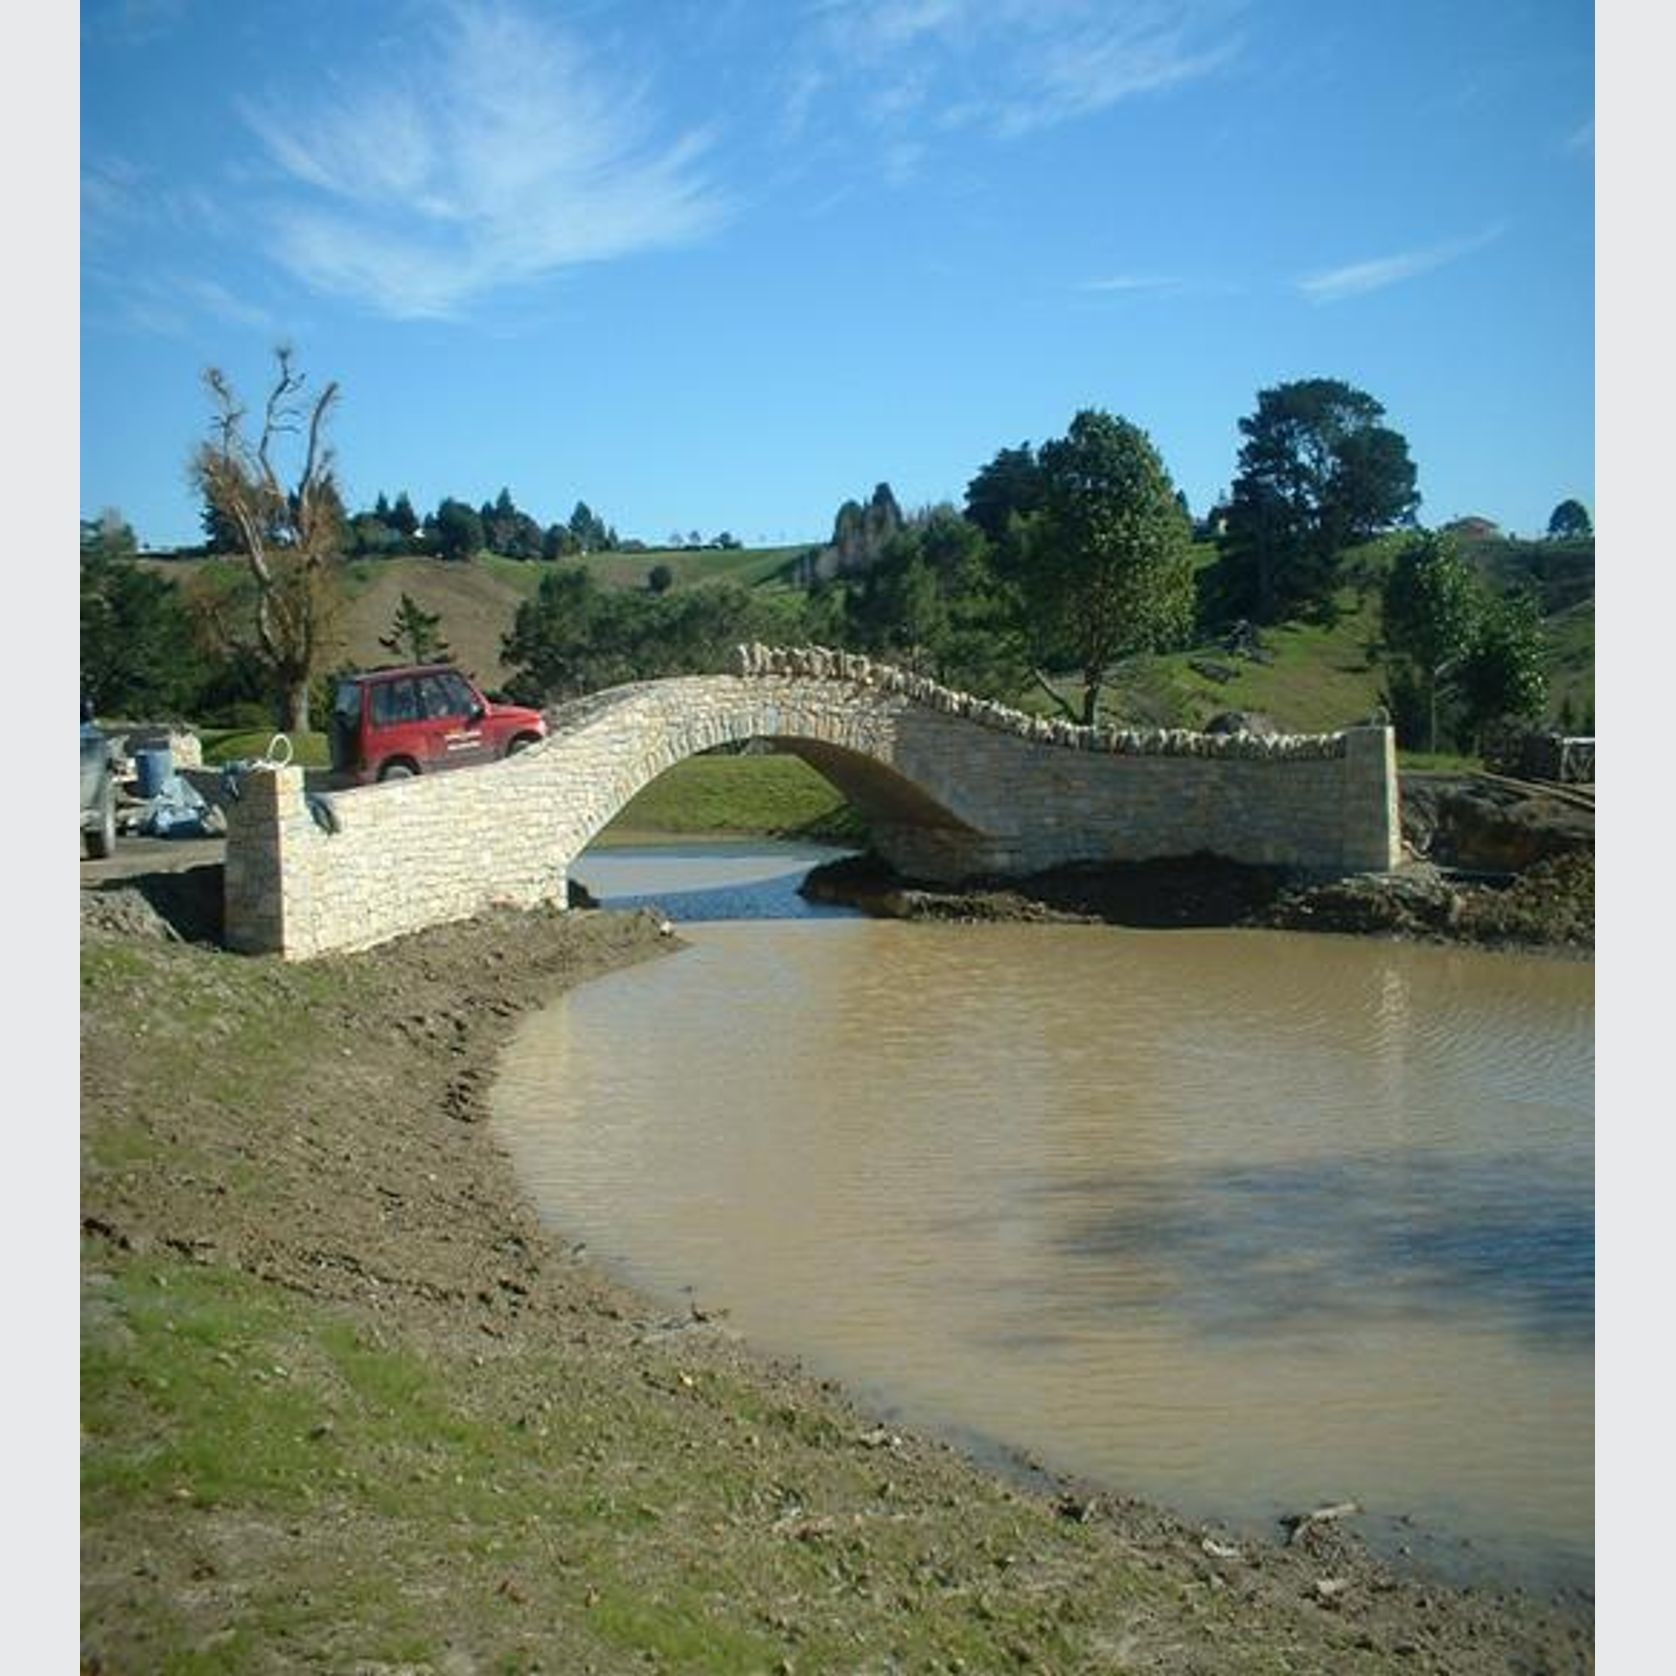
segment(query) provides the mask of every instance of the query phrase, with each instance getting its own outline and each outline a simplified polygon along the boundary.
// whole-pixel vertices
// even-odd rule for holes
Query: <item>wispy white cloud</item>
[[[178,276],[174,282],[175,293],[218,321],[266,333],[277,329],[278,321],[272,312],[260,304],[239,296],[220,282],[197,276]]]
[[[1570,132],[1565,142],[1565,149],[1575,152],[1593,152],[1595,140],[1595,123],[1592,117]]]
[[[108,157],[84,161],[80,182],[82,236],[84,243],[97,243],[123,225],[140,218],[142,211],[139,195],[144,177],[140,169],[124,158]]]
[[[546,278],[567,268],[697,239],[723,222],[727,206],[701,170],[707,137],[695,131],[654,143],[648,93],[588,56],[576,39],[510,4],[457,0],[443,7],[427,49],[414,52],[394,80],[387,57],[312,106],[274,97],[243,111],[280,177],[282,191],[271,209],[271,250],[282,264],[311,288],[355,299],[394,317],[453,316],[496,289]]]
[[[84,247],[96,250],[127,237],[143,233],[192,236],[225,229],[225,216],[212,195],[196,183],[172,183],[120,154],[85,158],[80,181],[82,239]]]
[[[95,266],[89,269],[90,293],[99,299],[86,307],[86,317],[159,336],[184,337],[201,327],[205,319],[266,334],[280,330],[276,316],[262,304],[238,294],[224,283],[178,269],[150,271],[126,266]]]
[[[1233,63],[1244,45],[1236,23],[1246,0],[1061,0],[828,0],[815,8],[815,33],[808,49],[826,77],[867,88],[861,107],[881,127],[924,121],[935,128],[978,127],[1007,138],[1093,114],[1127,99],[1202,79]],[[786,97],[807,109],[809,66],[803,61],[795,72]]]
[[[1492,243],[1504,229],[1495,227],[1472,237],[1425,248],[1357,262],[1304,277],[1295,284],[1314,303],[1329,303],[1383,289],[1441,268]]]
[[[1144,275],[1116,275],[1086,280],[1079,283],[1077,289],[1084,292],[1101,294],[1128,293],[1177,289],[1181,282],[1171,277]]]
[[[1225,23],[1228,7],[1185,6],[1154,8],[1144,7],[1045,38],[1040,45],[1033,87],[1001,108],[998,118],[1003,132],[1017,133],[1093,113],[1131,97],[1179,86],[1211,75],[1232,62],[1241,44],[1237,34],[1203,40],[1208,22]]]

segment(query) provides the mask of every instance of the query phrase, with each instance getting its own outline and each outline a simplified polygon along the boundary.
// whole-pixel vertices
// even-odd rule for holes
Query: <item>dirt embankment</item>
[[[1594,824],[1592,808],[1480,777],[1405,777],[1402,805],[1406,862],[1396,873],[1314,882],[1283,869],[1242,864],[1209,854],[1148,862],[1070,865],[1021,878],[973,880],[956,889],[900,877],[875,854],[844,859],[812,871],[803,889],[814,900],[847,903],[884,918],[1093,922],[1152,928],[1236,926],[1388,936],[1579,956],[1592,955],[1594,935]]]
[[[514,1670],[1563,1672],[1590,1667],[1589,1606],[1446,1588],[1386,1571],[1356,1544],[1354,1516],[1321,1518],[1267,1544],[1187,1522],[1105,1491],[1003,1482],[939,1443],[885,1427],[830,1386],[753,1354],[699,1298],[674,1315],[613,1283],[536,1218],[482,1120],[496,1053],[519,1017],[570,984],[673,947],[647,914],[496,915],[298,968],[172,938],[142,894],[120,890],[91,898],[83,928],[83,1672],[178,1669],[465,1673]]]

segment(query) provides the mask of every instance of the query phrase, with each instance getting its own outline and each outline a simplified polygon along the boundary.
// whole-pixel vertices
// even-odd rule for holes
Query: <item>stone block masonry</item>
[[[1032,717],[847,653],[741,647],[739,675],[683,677],[618,687],[553,711],[550,739],[498,764],[332,794],[327,819],[316,819],[296,768],[253,772],[229,812],[225,923],[232,947],[300,959],[357,948],[500,905],[563,904],[571,862],[634,794],[678,760],[717,746],[765,737],[807,760],[866,814],[882,854],[902,872],[950,884],[974,875],[1028,872],[1067,862],[1143,860],[1203,852],[1325,874],[1388,870],[1400,859],[1393,735],[1383,726],[1288,738],[1083,728]]]

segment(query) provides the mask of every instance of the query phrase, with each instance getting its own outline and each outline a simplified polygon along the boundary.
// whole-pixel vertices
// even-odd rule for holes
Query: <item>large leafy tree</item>
[[[1485,604],[1480,582],[1459,555],[1450,537],[1426,531],[1405,544],[1393,561],[1382,594],[1383,638],[1387,653],[1406,666],[1409,687],[1418,693],[1427,717],[1427,749],[1437,750],[1439,697],[1446,679],[1457,674],[1478,636]]]
[[[1006,539],[1015,519],[1027,518],[1040,508],[1042,489],[1041,474],[1035,453],[1027,441],[1016,448],[1002,448],[968,483],[965,499],[965,516],[981,530],[992,543],[999,544]]]
[[[494,503],[485,503],[479,514],[484,532],[484,544],[490,552],[520,559],[539,559],[542,555],[543,533],[535,518],[517,508],[508,488],[503,487]]]
[[[434,517],[435,538],[439,555],[446,560],[461,561],[469,560],[484,547],[485,533],[482,518],[470,505],[452,497],[445,497],[439,504]]]
[[[1384,409],[1373,397],[1338,380],[1309,379],[1260,390],[1256,412],[1238,421],[1243,440],[1227,513],[1228,560],[1232,583],[1230,604],[1258,622],[1272,623],[1329,603],[1342,551],[1382,531],[1412,522],[1419,503],[1414,466],[1402,435],[1382,424]]]
[[[576,544],[576,550],[585,553],[606,550],[612,543],[612,533],[601,518],[583,501],[579,500],[571,512],[567,527]]]
[[[387,521],[405,541],[411,541],[420,528],[420,523],[407,491],[403,490],[398,494]]]
[[[830,545],[835,554],[835,567],[839,574],[850,574],[863,570],[875,562],[891,539],[904,528],[905,520],[895,496],[888,483],[879,483],[866,506],[853,500],[844,501],[836,514]]]
[[[842,584],[844,642],[959,688],[1012,698],[1026,675],[1021,643],[1011,609],[1012,597],[992,565],[990,546],[979,528],[946,504],[913,515],[857,580]]]
[[[1593,535],[1592,521],[1587,509],[1581,502],[1569,497],[1554,508],[1547,525],[1547,536],[1554,540],[1585,539]]]
[[[1486,730],[1494,723],[1509,719],[1527,721],[1542,716],[1549,695],[1545,663],[1546,641],[1539,602],[1532,592],[1522,589],[1485,606],[1475,639],[1462,664],[1459,681],[1466,721],[1481,749]]]
[[[153,718],[188,712],[206,673],[206,661],[193,636],[192,620],[177,586],[143,567],[135,561],[134,532],[115,514],[106,514],[99,522],[81,524],[80,581],[80,668],[82,692],[101,714]]]
[[[1166,649],[1185,640],[1192,623],[1194,595],[1190,554],[1191,526],[1178,503],[1171,478],[1144,430],[1098,409],[1077,413],[1065,437],[1046,442],[1039,451],[1040,508],[1028,521],[1026,538],[1012,561],[1027,628],[1038,647],[1068,656],[1082,677],[1082,702],[1072,714],[1086,725],[1096,721],[1101,690],[1115,662],[1131,654]]]
[[[511,688],[521,698],[539,703],[577,695],[610,681],[601,679],[596,637],[609,603],[591,572],[580,564],[563,564],[542,576],[535,597],[518,606],[511,631],[503,638],[503,662],[516,671]]]
[[[236,534],[236,550],[244,560],[252,590],[253,651],[267,671],[279,701],[281,725],[296,733],[308,730],[310,684],[333,653],[341,596],[344,511],[326,431],[340,391],[334,380],[311,399],[305,395],[305,377],[295,370],[291,349],[276,349],[277,372],[263,404],[254,435],[248,426],[249,414],[223,373],[212,367],[204,375],[214,411],[211,435],[193,457],[192,470],[205,502]],[[300,458],[288,466],[280,457],[287,448],[300,449]]]
[[[518,607],[511,632],[503,640],[503,660],[514,672],[508,689],[525,702],[541,703],[573,696],[625,681],[689,673],[719,672],[728,666],[740,640],[784,641],[799,638],[799,597],[757,595],[731,579],[657,595],[602,587],[584,564],[564,562],[542,577],[535,596]]]

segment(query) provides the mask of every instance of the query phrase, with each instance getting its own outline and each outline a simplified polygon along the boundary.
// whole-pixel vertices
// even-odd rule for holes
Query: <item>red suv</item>
[[[546,721],[537,710],[490,702],[462,672],[449,664],[384,668],[344,677],[338,684],[330,724],[332,783],[351,786],[498,760],[546,737]]]

